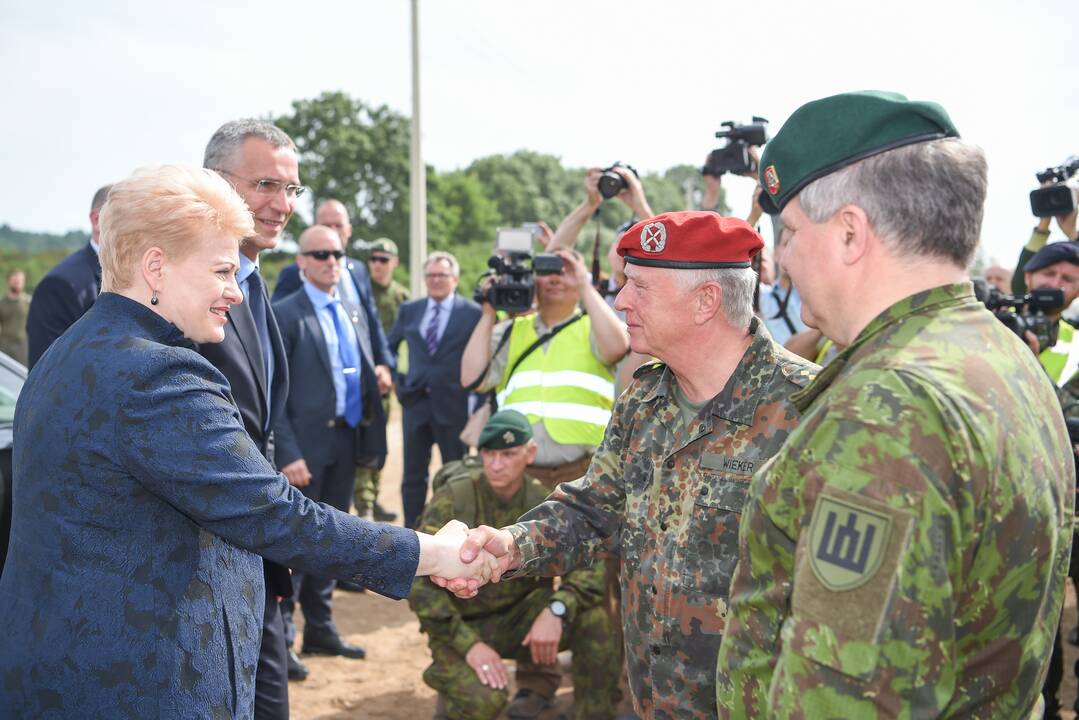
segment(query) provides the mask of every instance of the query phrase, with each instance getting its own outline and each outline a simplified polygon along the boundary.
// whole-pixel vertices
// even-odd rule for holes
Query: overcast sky
[[[990,189],[983,234],[988,256],[1011,262],[1034,223],[1027,198],[1036,171],[1079,151],[1079,1],[1065,0],[1034,2],[769,2],[517,2],[421,0],[422,127],[425,159],[441,171],[462,167],[477,157],[524,148],[555,154],[571,167],[625,161],[643,170],[661,170],[679,163],[699,164],[714,144],[720,121],[763,115],[777,128],[803,102],[845,90],[884,89],[943,104],[966,139],[984,147],[990,162]],[[8,181],[0,200],[0,221],[25,230],[60,232],[89,226],[86,216],[94,189],[143,165],[170,162],[199,163],[208,136],[226,119],[288,112],[291,101],[335,90],[410,113],[408,0],[212,2],[23,2],[0,0],[0,162]],[[738,215],[749,201],[750,180],[724,179]]]

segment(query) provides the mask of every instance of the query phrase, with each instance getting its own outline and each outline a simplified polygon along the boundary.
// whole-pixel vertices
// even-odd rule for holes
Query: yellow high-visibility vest
[[[545,353],[541,347],[527,355],[510,378],[503,377],[497,388],[497,400],[500,410],[512,409],[526,415],[531,423],[542,421],[550,437],[559,444],[579,444],[599,446],[610,418],[614,400],[614,378],[611,370],[592,354],[590,347],[591,318],[584,316],[559,332],[549,341]],[[519,356],[538,339],[534,324],[535,316],[517,317],[512,323],[506,370],[511,369]]]
[[[1059,324],[1058,339],[1055,345],[1043,351],[1039,357],[1040,362],[1056,386],[1063,386],[1079,369],[1079,349],[1074,342],[1074,328],[1068,323],[1061,321]]]

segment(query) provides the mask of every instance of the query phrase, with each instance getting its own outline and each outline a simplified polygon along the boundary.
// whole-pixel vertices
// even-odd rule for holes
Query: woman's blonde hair
[[[231,235],[239,241],[255,234],[254,221],[245,203],[228,182],[213,171],[189,166],[165,165],[137,170],[132,176],[112,186],[100,216],[99,252],[102,269],[102,291],[124,290],[132,286],[138,262],[148,248],[160,247],[171,260],[182,260],[208,233]]]

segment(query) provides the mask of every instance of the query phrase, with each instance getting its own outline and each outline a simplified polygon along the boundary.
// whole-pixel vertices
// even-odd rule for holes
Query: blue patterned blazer
[[[14,433],[12,538],[0,588],[0,714],[22,717],[192,718],[251,717],[264,601],[262,556],[309,573],[353,579],[394,599],[407,596],[418,561],[418,539],[412,530],[370,523],[309,500],[278,476],[245,431],[224,377],[184,339],[178,329],[144,306],[117,294],[103,293],[91,310],[62,336],[31,372],[17,404]]]

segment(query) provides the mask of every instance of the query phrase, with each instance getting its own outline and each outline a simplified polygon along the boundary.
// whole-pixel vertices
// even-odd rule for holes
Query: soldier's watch
[[[557,600],[553,600],[549,603],[548,607],[552,614],[559,619],[565,619],[567,612],[567,607],[564,602]]]

